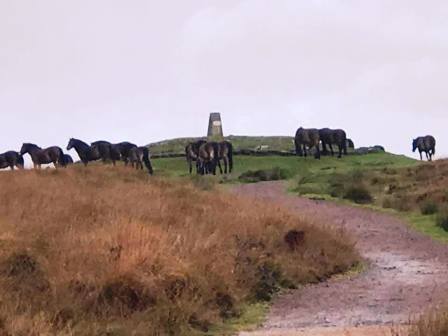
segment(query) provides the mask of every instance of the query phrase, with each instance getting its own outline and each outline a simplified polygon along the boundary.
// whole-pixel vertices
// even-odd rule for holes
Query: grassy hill
[[[246,304],[267,301],[276,291],[324,279],[337,271],[345,271],[358,264],[359,257],[343,232],[334,232],[323,225],[315,225],[268,204],[240,198],[216,188],[207,191],[201,190],[188,179],[165,179],[120,166],[93,165],[88,167],[78,166],[56,170],[3,172],[0,176],[2,191],[0,199],[0,295],[2,302],[0,313],[0,335],[220,335],[219,326],[230,320],[245,319]],[[297,249],[291,249],[285,242],[285,235],[291,230],[303,231],[306,238]]]
[[[283,151],[288,152],[294,150],[293,137],[283,136],[236,136],[230,135],[224,139],[231,141],[236,151],[242,150],[243,149],[256,150],[260,149],[274,151]],[[185,146],[190,142],[206,138],[178,138],[176,139],[166,140],[154,143],[148,145],[152,154],[183,154],[185,151]]]

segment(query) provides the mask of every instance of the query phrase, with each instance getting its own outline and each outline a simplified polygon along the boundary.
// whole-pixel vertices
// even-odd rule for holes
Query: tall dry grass
[[[216,190],[204,191],[187,182],[157,179],[123,168],[101,167],[75,167],[62,170],[28,171],[0,173],[0,335],[191,335],[206,330],[215,323],[238,315],[240,305],[245,302],[266,299],[280,286],[292,286],[321,280],[336,272],[347,270],[358,262],[358,256],[344,235],[305,221],[273,206],[244,199]],[[293,251],[284,241],[284,236],[291,229],[305,231],[305,238]]]

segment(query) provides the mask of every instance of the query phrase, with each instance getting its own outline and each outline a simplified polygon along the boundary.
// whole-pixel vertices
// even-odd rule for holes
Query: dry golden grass
[[[191,335],[227,318],[238,315],[240,304],[259,299],[275,290],[276,286],[289,286],[318,281],[338,272],[347,270],[358,262],[358,256],[344,235],[305,221],[273,206],[244,199],[216,190],[204,191],[187,182],[151,178],[144,174],[123,168],[101,167],[75,167],[62,170],[8,172],[0,173],[0,335]],[[293,252],[283,240],[289,229],[304,230],[306,239]]]
[[[409,336],[444,336],[448,335],[448,314],[446,308],[445,308],[444,312],[431,312],[427,314],[422,317],[414,324],[410,328],[409,332],[404,335]]]

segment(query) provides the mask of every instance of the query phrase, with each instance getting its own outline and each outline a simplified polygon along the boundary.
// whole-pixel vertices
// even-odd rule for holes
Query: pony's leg
[[[220,161],[220,160],[217,160],[217,164],[219,168],[221,176],[223,173],[222,167]],[[214,168],[216,174],[216,163],[215,165],[215,170]]]
[[[224,167],[224,173],[227,174],[228,174],[229,160],[227,156],[226,155],[223,159]]]
[[[331,155],[333,158],[334,154],[333,145],[330,143],[329,145],[330,147]]]
[[[305,143],[303,146],[303,151],[305,159],[307,156],[307,149]]]
[[[192,174],[192,162],[193,161],[189,160],[188,161],[189,174]]]
[[[316,158],[320,160],[321,158],[320,149],[318,144],[316,147],[315,145],[316,149]]]
[[[11,170],[15,170],[14,164],[10,164],[10,168]]]
[[[322,142],[322,151],[325,156],[328,152],[327,149],[326,144],[323,140]]]
[[[420,155],[420,159],[422,162],[423,158],[422,155],[422,151],[419,151]]]
[[[342,158],[342,145],[340,144],[338,145],[339,153],[338,158]]]

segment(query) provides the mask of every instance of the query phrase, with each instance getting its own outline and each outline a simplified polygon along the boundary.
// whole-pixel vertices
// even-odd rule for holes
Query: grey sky
[[[437,137],[439,154],[448,154],[447,114],[448,40],[448,1],[377,0],[373,1],[327,0],[304,1],[296,0],[184,0],[180,1],[52,0],[0,0],[0,150],[19,149],[22,142],[36,142],[42,146],[57,145],[65,147],[69,137],[77,137],[89,141],[104,139],[115,141],[128,140],[141,144],[173,137],[205,135],[209,111],[222,111],[225,134],[249,135],[292,135],[297,127],[344,127],[357,145],[382,144],[392,151],[410,155],[410,142],[413,136],[431,133]]]

